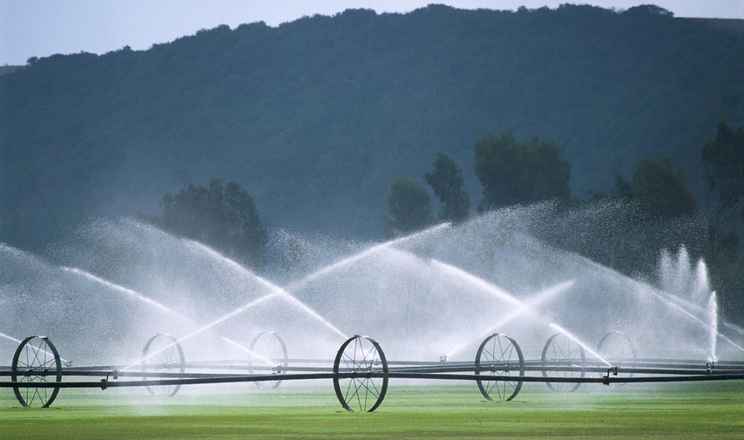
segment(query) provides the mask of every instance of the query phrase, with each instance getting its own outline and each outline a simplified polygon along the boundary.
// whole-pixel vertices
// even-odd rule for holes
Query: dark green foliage
[[[569,181],[571,173],[570,164],[562,159],[560,150],[553,141],[542,139],[536,136],[522,140],[516,140],[512,129],[501,132],[498,136],[489,135],[475,142],[475,161],[474,170],[483,187],[484,196],[478,208],[481,211],[517,204],[528,204],[544,200],[558,200],[567,201],[570,197]]]
[[[632,182],[625,180],[620,174],[616,174],[614,182],[614,187],[610,191],[610,197],[614,198],[623,199],[632,199],[633,197]]]
[[[562,249],[576,253],[628,276],[651,280],[656,278],[660,255],[664,252],[675,255],[683,245],[694,262],[704,256],[706,249],[707,222],[704,216],[699,214],[665,218],[649,215],[646,207],[637,200],[613,198],[603,196],[567,209],[554,208],[550,222],[538,222],[540,228],[530,227],[530,233],[547,243]]]
[[[436,196],[442,204],[442,206],[438,213],[438,220],[445,221],[460,222],[465,220],[469,217],[470,201],[468,192],[464,189],[464,182],[462,168],[452,159],[444,153],[439,151],[433,166],[433,170],[424,174],[426,181],[432,188]]]
[[[701,157],[707,168],[705,177],[710,191],[714,193],[716,199],[714,208],[717,216],[727,211],[737,214],[744,219],[744,126],[737,128],[730,127],[722,120],[718,125],[715,140],[706,143],[701,152]]]
[[[265,262],[265,251],[268,240],[266,231],[261,224],[252,198],[236,182],[230,182],[223,188],[221,178],[212,178],[208,188],[191,184],[175,194],[168,193],[163,198],[161,204],[164,212],[155,222],[165,230],[176,235],[199,241],[247,265],[260,268]]]
[[[607,195],[599,191],[592,192],[590,200],[560,215],[551,229],[540,233],[541,238],[557,246],[580,254],[627,275],[648,278],[655,278],[659,257],[664,252],[674,254],[683,246],[694,260],[705,256],[707,225],[706,218],[698,213],[695,199],[688,188],[680,170],[674,167],[668,156],[657,161],[647,157],[637,163],[630,182],[618,174],[615,178],[615,185]],[[584,224],[579,228],[570,229],[578,223]]]
[[[684,215],[691,215],[697,213],[697,203],[694,196],[690,193],[679,169],[674,169],[670,157],[663,157],[657,162],[648,156],[637,163],[629,188],[631,198],[637,200],[645,209],[647,213],[653,217],[664,218],[671,218]],[[628,186],[619,179],[616,183],[617,194],[622,194],[628,192]]]
[[[718,125],[714,140],[705,143],[701,151],[701,157],[706,169],[705,177],[713,204],[710,208],[710,248],[708,260],[712,266],[716,287],[723,299],[722,305],[728,316],[741,316],[744,309],[744,258],[741,254],[741,238],[744,233],[744,125],[735,129],[722,120]]]
[[[600,191],[589,191],[590,199],[595,200],[612,199],[631,202],[639,207],[643,218],[664,219],[669,219],[681,216],[690,216],[698,213],[697,202],[693,194],[689,189],[680,169],[674,167],[670,158],[665,156],[657,162],[648,156],[637,163],[630,181],[626,180],[619,174],[615,175],[614,185],[607,194]]]
[[[432,224],[434,220],[431,203],[431,197],[427,189],[419,183],[401,175],[391,181],[387,201],[390,217],[385,217],[385,223],[383,232],[385,236],[390,237],[406,235],[424,228]]]
[[[387,183],[400,174],[420,176],[431,168],[431,158],[442,149],[464,167],[463,177],[470,195],[481,191],[472,169],[474,140],[512,125],[516,136],[534,135],[555,140],[571,167],[571,193],[584,194],[588,188],[610,189],[614,174],[629,175],[640,158],[670,156],[691,182],[699,181],[699,147],[711,136],[710,128],[723,118],[737,125],[744,123],[744,40],[741,35],[712,27],[705,21],[674,18],[646,6],[619,12],[588,6],[563,5],[559,8],[517,11],[459,10],[439,5],[419,9],[407,14],[380,14],[367,10],[349,10],[331,17],[307,17],[275,27],[253,22],[231,30],[225,25],[143,51],[123,49],[100,56],[85,53],[30,59],[28,66],[0,77],[0,240],[28,250],[40,250],[90,217],[129,215],[137,211],[156,213],[161,195],[190,181],[207,182],[213,174],[241,183],[254,198],[267,225],[343,237],[378,238],[386,204]]]

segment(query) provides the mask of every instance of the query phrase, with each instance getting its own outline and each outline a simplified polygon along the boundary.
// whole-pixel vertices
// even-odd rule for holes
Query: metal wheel
[[[372,412],[380,405],[384,398],[387,388],[389,371],[385,356],[378,343],[369,337],[356,335],[350,338],[341,345],[334,362],[333,372],[334,376],[333,381],[336,394],[339,401],[346,410],[352,412],[357,409],[361,412]]]
[[[585,376],[585,356],[584,349],[574,340],[562,333],[558,333],[550,337],[546,343],[542,352],[541,359],[543,367],[543,377],[579,378]],[[558,392],[574,392],[580,385],[580,383],[560,382],[546,382],[547,386],[553,391]]]
[[[622,371],[622,367],[630,367],[634,366],[637,358],[635,349],[633,344],[629,337],[624,333],[619,331],[614,331],[608,333],[602,337],[598,344],[597,352],[604,360],[617,367]],[[634,373],[630,372],[627,377],[632,377]],[[623,385],[627,384],[627,382],[620,384]]]
[[[262,373],[270,371],[272,375],[280,375],[285,373],[288,365],[288,354],[286,346],[283,341],[274,331],[259,333],[251,343],[249,349],[253,355],[249,365],[249,370],[251,374]],[[278,387],[282,380],[270,381],[272,389]],[[263,382],[253,382],[260,388],[264,387]]]
[[[492,395],[500,401],[510,401],[518,394],[524,381],[517,379],[524,377],[525,368],[523,354],[515,340],[503,334],[493,334],[485,339],[481,344],[477,352],[475,360],[475,375],[486,375],[499,380],[480,379],[476,381],[479,389],[484,397],[490,401],[494,400]],[[512,377],[518,380],[503,380]]]
[[[44,336],[31,336],[23,340],[16,349],[12,362],[11,378],[12,382],[29,384],[34,383],[56,383],[61,382],[62,376],[60,357],[54,345]],[[15,395],[21,405],[28,408],[38,406],[45,408],[50,406],[59,392],[59,386],[53,387],[13,387]]]
[[[156,334],[147,341],[142,353],[141,369],[143,373],[156,374],[152,377],[144,377],[144,381],[163,379],[156,376],[160,373],[176,373],[183,374],[185,370],[185,357],[180,343],[171,334]],[[168,396],[174,396],[182,385],[144,385],[151,395]]]

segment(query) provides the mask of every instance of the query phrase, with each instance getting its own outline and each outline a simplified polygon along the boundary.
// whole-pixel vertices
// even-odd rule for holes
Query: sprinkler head
[[[610,382],[609,380],[610,374],[617,376],[618,374],[618,367],[616,366],[614,367],[610,367],[607,371],[607,375],[602,377],[602,383],[605,385],[609,386]]]

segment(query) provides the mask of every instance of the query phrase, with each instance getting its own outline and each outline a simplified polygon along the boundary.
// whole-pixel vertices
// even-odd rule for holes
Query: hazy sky
[[[655,4],[673,12],[676,17],[744,18],[744,0],[589,0],[573,2],[566,0],[421,0],[170,0],[0,0],[0,65],[23,65],[31,56],[44,57],[57,53],[68,54],[82,51],[101,54],[127,46],[135,50],[144,50],[157,43],[166,43],[183,36],[195,34],[199,29],[210,29],[224,23],[234,28],[243,23],[263,21],[272,26],[315,14],[332,15],[348,8],[368,8],[381,12],[408,12],[431,3],[444,3],[458,8],[469,9],[484,8],[502,10],[515,10],[522,5],[530,9],[546,6],[553,9],[562,3],[590,4],[607,8],[626,9],[641,4]]]

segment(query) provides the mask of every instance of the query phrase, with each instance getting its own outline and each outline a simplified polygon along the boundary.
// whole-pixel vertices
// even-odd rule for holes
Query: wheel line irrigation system
[[[25,407],[49,407],[62,388],[94,388],[145,387],[150,394],[173,396],[185,385],[252,382],[261,387],[277,387],[283,381],[308,380],[332,380],[336,395],[342,407],[351,412],[372,412],[384,401],[390,379],[407,379],[475,381],[483,397],[489,400],[508,401],[517,396],[524,382],[545,383],[550,390],[557,392],[573,392],[582,384],[612,384],[744,380],[744,361],[703,361],[679,359],[639,359],[631,342],[622,332],[610,332],[601,339],[596,352],[610,353],[604,358],[586,357],[583,347],[564,333],[557,333],[549,338],[543,349],[540,359],[526,360],[518,343],[508,335],[495,333],[485,338],[479,346],[473,362],[447,361],[444,357],[438,362],[399,361],[387,360],[381,347],[373,338],[358,335],[348,338],[340,347],[333,361],[314,359],[291,359],[283,340],[275,332],[263,332],[254,339],[248,351],[251,357],[244,361],[187,362],[181,345],[175,337],[167,334],[156,334],[146,344],[140,361],[127,366],[121,365],[73,367],[63,361],[52,342],[45,336],[30,336],[19,343],[10,366],[0,366],[0,388],[12,388],[19,403]],[[607,348],[611,341],[617,351],[613,352]]]

